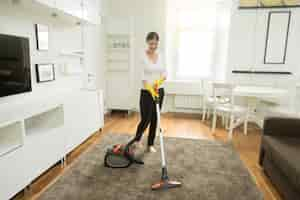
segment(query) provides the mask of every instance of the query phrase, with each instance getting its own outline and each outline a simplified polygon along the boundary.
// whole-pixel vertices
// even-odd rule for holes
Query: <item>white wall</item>
[[[70,19],[66,16],[51,17],[51,12],[48,10],[44,10],[34,9],[28,6],[26,1],[16,1],[4,0],[0,2],[0,33],[28,37],[30,41],[30,48],[32,83],[33,91],[29,93],[0,98],[0,103],[8,102],[14,100],[18,100],[22,97],[30,96],[38,92],[42,94],[44,92],[49,92],[49,89],[57,90],[67,88],[74,87],[79,88],[83,87],[83,80],[87,71],[95,71],[97,76],[97,88],[103,88],[103,74],[102,72],[103,66],[101,62],[103,57],[101,49],[101,26],[87,25],[85,29],[85,36],[87,36],[85,48],[86,55],[85,58],[85,65],[88,70],[84,70],[85,74],[74,76],[65,76],[62,72],[62,66],[66,63],[72,66],[80,66],[80,62],[79,58],[74,58],[59,55],[62,50],[75,50],[82,49],[82,43],[81,30],[80,26],[76,25],[76,21]],[[39,63],[54,63],[56,72],[56,80],[52,82],[38,84],[36,81],[35,64]],[[45,52],[37,51],[34,27],[37,23],[49,25],[49,50]]]
[[[138,102],[140,82],[140,70],[139,66],[140,60],[140,56],[145,49],[145,38],[147,33],[151,31],[155,31],[159,33],[161,38],[160,47],[160,51],[164,51],[165,45],[165,0],[151,0],[153,1],[145,0],[106,0],[105,2],[107,10],[104,16],[109,17],[121,18],[123,17],[127,19],[130,18],[133,20],[134,26],[133,35],[134,33],[134,74],[135,74],[133,82],[134,82],[133,94],[132,100],[136,108],[138,108]]]
[[[231,77],[231,71],[234,69],[247,70],[253,68],[257,70],[270,71],[289,71],[293,73],[299,78],[299,63],[300,59],[298,55],[300,48],[300,39],[298,36],[300,32],[300,9],[276,9],[276,11],[281,10],[290,10],[292,14],[288,42],[286,63],[282,65],[269,65],[264,64],[264,55],[267,25],[268,14],[272,9],[262,9],[240,10],[237,8],[238,4],[236,0],[232,10],[230,38],[228,64],[228,77]],[[268,77],[273,79],[272,75]],[[273,77],[277,79],[277,76]]]
[[[296,100],[295,88],[297,80],[300,82],[300,59],[299,55],[300,47],[300,40],[299,36],[300,30],[300,9],[296,8],[286,9],[276,9],[276,11],[281,10],[291,10],[291,19],[286,58],[286,63],[278,65],[270,64],[264,64],[264,55],[265,45],[267,26],[268,14],[272,9],[262,9],[240,10],[237,8],[238,4],[238,0],[235,0],[232,8],[231,25],[229,44],[227,75],[227,79],[242,84],[267,85],[277,87],[290,88],[289,96],[284,104],[294,104]],[[279,75],[235,74],[231,74],[232,70],[246,70],[269,71],[285,71],[292,72],[293,76]]]
[[[229,1],[221,1],[217,3],[217,11],[216,28],[215,47],[214,62],[213,66],[214,66],[213,72],[215,73],[214,76],[214,80],[221,81],[225,81],[226,79],[227,69],[228,55],[229,43],[229,39],[231,20],[231,11],[232,3]]]
[[[297,91],[296,96],[296,102],[297,112],[300,113],[300,100],[299,102],[300,96],[300,85],[298,85],[297,89],[296,93]]]

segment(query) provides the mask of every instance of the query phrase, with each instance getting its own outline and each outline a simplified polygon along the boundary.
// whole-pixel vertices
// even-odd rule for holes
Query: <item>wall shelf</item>
[[[109,59],[107,60],[109,63],[118,62],[123,62],[128,63],[129,61],[129,59]]]
[[[129,50],[131,49],[128,48],[110,48],[108,49],[109,53],[111,52],[116,53],[114,52],[121,53],[125,53],[129,54]]]
[[[128,33],[129,34],[125,33],[110,33],[106,36],[111,37],[115,37],[113,38],[118,37],[130,37],[130,34]]]
[[[84,57],[84,51],[82,50],[78,51],[61,51],[60,54],[62,56],[77,57],[83,59]]]

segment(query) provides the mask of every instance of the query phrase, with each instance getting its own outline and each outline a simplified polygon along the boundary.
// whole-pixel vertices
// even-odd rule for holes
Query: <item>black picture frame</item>
[[[264,57],[264,64],[285,64],[286,60],[287,49],[288,45],[289,33],[290,29],[291,15],[291,11],[270,11],[268,15],[267,29],[266,36],[265,44]],[[272,14],[274,14],[274,13],[278,14],[279,13],[284,13],[288,14],[288,23],[286,33],[284,49],[284,54],[281,62],[271,62],[267,61],[268,46],[270,30],[270,26]]]
[[[35,66],[36,70],[36,74],[37,82],[40,83],[54,81],[56,77],[55,76],[55,71],[54,64],[51,63],[47,64],[43,63],[45,64],[36,64]]]
[[[35,29],[36,47],[38,51],[48,51],[49,49],[49,27],[46,25],[39,24],[35,24]],[[47,29],[47,33],[46,31],[47,36],[46,41],[42,41],[41,40],[42,38],[40,34],[41,34],[41,29]],[[41,44],[44,42],[45,43],[45,42],[48,44]],[[44,37],[43,39],[45,39]]]

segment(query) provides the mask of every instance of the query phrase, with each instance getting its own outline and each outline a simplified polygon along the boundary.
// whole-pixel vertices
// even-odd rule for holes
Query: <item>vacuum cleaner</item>
[[[179,187],[182,185],[181,182],[170,180],[168,176],[165,154],[163,136],[160,126],[160,116],[159,95],[159,91],[158,93],[159,87],[163,84],[164,80],[162,77],[162,79],[156,80],[153,86],[149,85],[146,86],[146,89],[149,91],[153,98],[156,106],[157,122],[156,133],[159,133],[160,140],[161,158],[162,172],[161,179],[156,183],[152,184],[151,189],[154,190],[167,189]],[[135,142],[135,138],[125,145],[118,144],[107,150],[104,160],[105,167],[116,168],[126,168],[133,164],[144,164],[144,162],[136,158],[134,154],[134,149],[131,145]]]
[[[133,164],[138,164],[143,165],[144,163],[143,161],[135,157],[135,154],[134,149],[132,146],[132,145],[135,141],[134,139],[129,142],[129,143],[125,145],[121,144],[117,144],[113,146],[114,147],[108,149],[105,155],[104,162],[104,166],[110,168],[127,168]]]

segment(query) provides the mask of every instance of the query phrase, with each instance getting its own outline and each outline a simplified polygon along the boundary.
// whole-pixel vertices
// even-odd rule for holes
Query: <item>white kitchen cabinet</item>
[[[100,22],[100,1],[98,0],[83,0],[83,17],[85,20],[90,22],[94,24],[99,24]]]
[[[106,105],[108,109],[115,110],[113,109],[120,110],[125,110],[129,111],[133,109],[134,108],[134,104],[132,100],[133,98],[133,94],[131,81],[132,81],[131,77],[128,77],[128,72],[107,72],[106,76],[107,78],[106,82],[107,88]]]
[[[99,0],[34,0],[34,2],[41,4],[48,7],[52,9],[55,8],[60,11],[67,14],[77,18],[82,19],[82,20],[92,24],[99,24],[100,22],[100,13],[101,1]]]
[[[34,0],[39,3],[50,7],[53,8],[55,7],[56,0]]]
[[[100,103],[102,98],[97,91],[83,91],[71,94],[71,98],[66,101],[65,106],[65,120],[67,136],[67,152],[73,151],[73,149],[84,141],[95,132],[99,130],[103,125],[102,117],[101,116],[103,112]]]
[[[28,176],[24,171],[24,165],[26,162],[26,156],[23,148],[19,148],[3,157],[0,158],[0,199],[3,200],[7,200],[14,196],[17,192],[21,191],[25,186],[29,184],[29,181]]]
[[[82,0],[60,0],[56,2],[57,9],[61,10],[66,13],[73,16],[80,18],[84,17],[83,16]]]
[[[82,0],[33,0],[36,2],[43,5],[48,7],[52,9],[53,8],[54,8],[67,14],[73,16],[77,18],[82,18],[83,14],[82,4]]]

